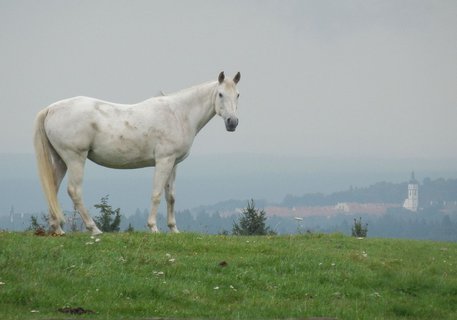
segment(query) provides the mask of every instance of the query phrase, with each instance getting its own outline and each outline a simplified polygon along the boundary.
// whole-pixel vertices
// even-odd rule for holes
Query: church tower
[[[418,187],[419,183],[415,178],[414,170],[411,174],[411,178],[408,185],[408,197],[404,202],[403,207],[408,210],[415,212],[417,212],[418,208]]]

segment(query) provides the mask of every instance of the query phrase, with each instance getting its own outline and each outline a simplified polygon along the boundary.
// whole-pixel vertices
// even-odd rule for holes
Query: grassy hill
[[[96,319],[145,318],[163,317],[180,318],[257,319],[325,317],[344,319],[457,319],[457,244],[435,242],[379,239],[357,239],[340,235],[317,235],[253,237],[213,236],[194,234],[165,234],[131,233],[105,234],[95,239],[86,234],[70,234],[64,237],[39,237],[29,233],[13,233],[1,232],[0,240],[0,319],[57,319],[73,317]],[[64,314],[57,310],[66,307],[81,308],[95,312],[79,316]]]

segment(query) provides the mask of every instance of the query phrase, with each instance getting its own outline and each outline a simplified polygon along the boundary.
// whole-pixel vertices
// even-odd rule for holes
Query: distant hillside
[[[250,198],[261,199],[270,204],[276,204],[296,201],[303,203],[333,203],[351,196],[359,202],[361,197],[368,197],[367,193],[363,194],[364,187],[378,181],[388,181],[393,185],[408,181],[410,170],[415,170],[418,178],[428,177],[433,181],[439,177],[457,178],[457,159],[388,159],[366,158],[322,158],[253,154],[229,154],[207,155],[192,154],[179,166],[176,182],[176,209],[182,210],[226,202],[229,199],[239,199],[243,204]],[[101,167],[88,161],[83,186],[86,205],[91,210],[101,197],[109,194],[113,207],[120,207],[126,216],[134,214],[137,208],[142,210],[150,207],[153,168],[130,170],[114,170]],[[0,154],[0,216],[8,216],[13,206],[16,213],[33,213],[45,211],[47,207],[43,197],[37,175],[34,154]],[[72,210],[73,206],[67,194],[64,182],[59,198],[65,210]],[[406,195],[405,189],[400,186],[397,192],[390,187],[390,197],[402,202]],[[307,195],[308,200],[299,199],[304,196],[290,196],[284,199],[286,194],[293,195]],[[353,191],[337,192],[353,185]],[[379,191],[388,189],[379,184]],[[379,192],[369,196],[373,198],[379,196]]]
[[[397,183],[379,182],[369,186],[361,188],[351,187],[345,191],[336,192],[326,195],[322,193],[317,193],[305,194],[301,196],[287,195],[280,204],[287,207],[302,206],[335,205],[340,202],[375,203],[397,203],[402,204],[407,197],[407,182]],[[438,205],[446,202],[457,201],[457,179],[445,179],[441,178],[433,180],[429,178],[425,178],[422,184],[419,185],[419,204],[422,208],[433,204]]]

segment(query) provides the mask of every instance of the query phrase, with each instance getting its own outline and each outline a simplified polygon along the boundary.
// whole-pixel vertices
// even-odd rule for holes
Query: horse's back
[[[120,111],[133,107],[134,105],[114,103],[90,97],[82,96],[75,97],[64,99],[56,102],[48,106],[48,114],[53,115],[51,114],[58,113],[62,117],[72,120],[76,119],[83,120],[89,116],[95,117],[95,113],[99,112],[105,116],[108,116],[116,111],[118,115]]]

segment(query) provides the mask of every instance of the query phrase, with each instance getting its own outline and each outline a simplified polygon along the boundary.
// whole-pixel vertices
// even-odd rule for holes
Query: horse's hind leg
[[[179,233],[179,231],[176,226],[176,222],[174,212],[175,195],[175,191],[174,184],[176,176],[176,165],[172,170],[172,171],[168,180],[168,181],[165,186],[165,196],[167,203],[167,220],[168,226],[171,232],[175,233]]]
[[[84,169],[85,157],[86,156],[77,158],[71,162],[67,162],[68,174],[68,193],[72,200],[74,205],[75,210],[79,212],[84,223],[87,229],[91,231],[93,235],[101,234],[103,232],[100,231],[84,206],[82,195],[82,186]]]
[[[58,158],[59,159],[54,158],[53,161],[54,166],[53,166],[55,178],[56,191],[57,193],[59,189],[62,181],[66,173],[67,169],[66,165],[63,161],[62,159]],[[61,225],[63,221],[61,221],[58,219],[53,218],[52,215],[49,215],[49,225],[51,226],[52,232],[58,235],[62,235],[65,233],[62,228]]]

